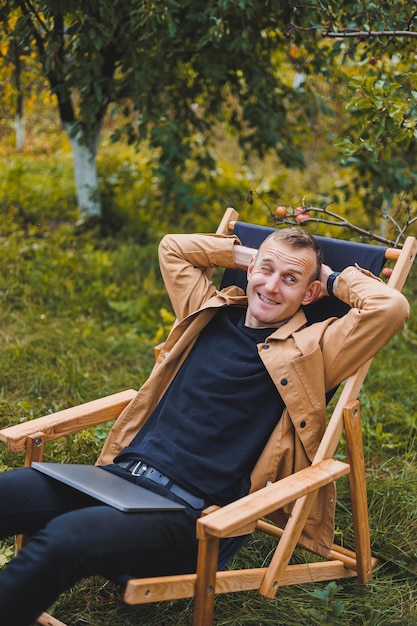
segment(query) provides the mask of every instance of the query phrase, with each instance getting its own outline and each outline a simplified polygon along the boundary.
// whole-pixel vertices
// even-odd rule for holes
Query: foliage
[[[35,72],[34,51],[58,103],[61,121],[89,146],[94,160],[99,134],[110,104],[115,125],[114,138],[126,137],[132,144],[149,147],[153,156],[149,161],[155,194],[165,189],[158,201],[166,205],[172,197],[179,215],[195,204],[195,180],[211,183],[217,162],[212,132],[221,121],[228,136],[237,138],[244,157],[274,153],[284,166],[303,166],[305,157],[304,144],[317,130],[318,116],[333,115],[335,120],[329,127],[329,137],[339,148],[339,157],[354,175],[344,187],[345,199],[360,194],[370,216],[379,209],[388,212],[408,211],[415,201],[416,97],[413,86],[416,69],[412,43],[416,34],[414,4],[405,1],[370,3],[334,1],[324,4],[317,0],[307,3],[241,1],[206,2],[203,8],[191,2],[139,3],[128,0],[90,2],[81,9],[77,3],[14,0],[3,4],[0,17],[7,31],[9,47],[3,45],[3,55],[10,65],[13,42],[21,42],[19,59],[28,63],[22,70],[23,86]]]
[[[224,118],[235,131],[244,150],[264,154],[270,147],[278,151],[284,163],[302,162],[299,129],[308,130],[304,120],[312,109],[307,94],[295,91],[285,73],[276,71],[277,56],[275,52],[285,41],[278,25],[287,21],[292,5],[273,2],[210,2],[199,8],[193,2],[179,3],[175,0],[161,5],[127,0],[91,2],[81,9],[73,3],[15,0],[4,4],[0,18],[7,27],[12,42],[17,38],[25,44],[21,51],[35,50],[51,91],[56,96],[62,122],[76,140],[88,146],[91,159],[95,159],[98,137],[108,105],[112,103],[126,114],[127,124],[115,130],[115,138],[126,134],[130,142],[142,144],[146,139],[156,155],[151,167],[160,177],[160,184],[175,195],[186,195],[188,176],[205,178],[214,166],[208,131],[219,118]],[[195,164],[191,171],[187,168],[191,158]]]
[[[37,159],[28,160],[24,155],[17,155],[0,161],[0,196],[2,220],[2,232],[6,233],[9,229],[40,225],[44,228],[48,224],[52,225],[72,220],[77,216],[73,179],[72,179],[71,162],[67,153],[62,150],[56,152],[53,157],[38,155]]]
[[[417,147],[417,121],[416,94],[414,88],[416,65],[414,50],[414,40],[417,35],[415,5],[405,0],[364,3],[360,2],[343,3],[337,0],[324,4],[316,0],[306,5],[297,5],[291,27],[313,58],[313,65],[317,70],[316,60],[324,61],[326,55],[337,63],[323,63],[319,69],[333,82],[342,86],[346,104],[342,128],[335,133],[334,140],[340,149],[342,162],[354,172],[353,193],[362,195],[370,213],[382,207],[385,211],[398,210],[401,201],[406,207],[415,204],[416,182],[414,163]],[[308,33],[320,34],[322,38],[320,48],[324,56],[317,55]],[[307,62],[304,72],[310,71]]]
[[[103,211],[103,229],[106,234],[118,232],[134,237],[140,243],[159,240],[164,233],[170,231],[185,231],[211,230],[215,229],[226,206],[240,206],[246,194],[249,182],[243,169],[223,162],[208,176],[205,182],[201,181],[193,185],[192,190],[193,205],[191,209],[188,203],[190,197],[179,194],[175,199],[161,199],[150,162],[153,153],[145,150],[136,155],[132,149],[120,150],[120,147],[110,146],[111,160],[104,156],[99,161],[98,168]]]
[[[343,605],[340,601],[335,600],[335,595],[341,588],[334,582],[330,582],[323,590],[319,589],[314,590],[313,594],[318,600],[319,607],[315,608],[307,609],[305,613],[306,617],[310,617],[311,623],[326,626],[338,625],[340,615],[344,612]]]
[[[15,548],[12,546],[4,546],[6,547],[0,549],[0,568],[3,568],[10,560],[15,554]]]
[[[19,140],[19,124],[23,127],[24,116],[31,113],[39,100],[45,105],[50,105],[51,98],[48,92],[47,85],[38,71],[36,56],[19,38],[11,34],[16,24],[16,17],[11,15],[10,24],[3,23],[4,32],[5,36],[0,47],[0,64],[2,68],[2,80],[0,90],[0,96],[2,103],[3,121],[2,130],[7,133],[7,129],[4,123],[7,117],[15,120],[16,149],[22,150],[24,141],[23,135]]]

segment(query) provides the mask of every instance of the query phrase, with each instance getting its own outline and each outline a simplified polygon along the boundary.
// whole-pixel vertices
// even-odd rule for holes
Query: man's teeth
[[[268,304],[275,305],[279,303],[277,301],[271,300],[260,294],[259,293],[259,298],[264,302]]]

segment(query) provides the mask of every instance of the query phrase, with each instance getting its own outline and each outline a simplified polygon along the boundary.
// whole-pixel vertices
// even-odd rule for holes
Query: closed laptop
[[[32,462],[32,468],[57,480],[102,502],[125,512],[176,510],[182,510],[185,506],[114,474],[98,466],[81,464],[38,462]]]

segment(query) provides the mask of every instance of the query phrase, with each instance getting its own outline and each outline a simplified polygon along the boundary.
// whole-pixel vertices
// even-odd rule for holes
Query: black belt
[[[201,509],[205,507],[205,501],[176,484],[167,476],[163,474],[156,469],[147,465],[144,461],[124,461],[116,463],[115,464],[131,474],[133,476],[145,478],[165,488],[195,509]]]

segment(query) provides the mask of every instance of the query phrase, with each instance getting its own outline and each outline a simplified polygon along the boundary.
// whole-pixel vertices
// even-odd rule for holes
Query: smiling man
[[[171,512],[124,513],[64,486],[28,467],[0,474],[0,538],[22,532],[31,538],[0,575],[0,614],[10,616],[7,626],[27,626],[65,590],[84,576],[129,574],[138,577],[195,571],[197,548],[195,526],[202,509],[211,504],[222,505],[311,464],[325,428],[325,395],[385,345],[406,320],[410,308],[403,295],[356,267],[349,267],[338,275],[322,263],[321,252],[310,233],[297,228],[277,231],[265,241],[258,252],[241,246],[238,238],[213,235],[172,235],[164,237],[159,248],[161,271],[178,320],[160,351],[149,379],[114,424],[98,462],[104,469],[186,505],[184,510]],[[328,555],[333,539],[334,494],[331,485],[320,491],[302,539],[318,553]],[[352,307],[342,320],[333,317],[308,326],[303,309],[317,299],[332,294]],[[247,294],[235,285],[219,291],[210,278],[215,267],[248,268]],[[242,543],[240,538],[221,544],[222,567]],[[286,516],[289,511],[279,511],[278,519]]]
[[[326,266],[322,266],[322,256],[321,251],[315,241],[307,232],[296,229],[286,229],[275,232],[265,241],[256,255],[251,258],[248,268],[248,281],[247,290],[248,306],[245,322],[247,326],[278,328],[294,315],[299,309],[301,305],[308,305],[318,298],[322,290],[322,286],[319,278],[327,282],[327,277],[333,272]]]

